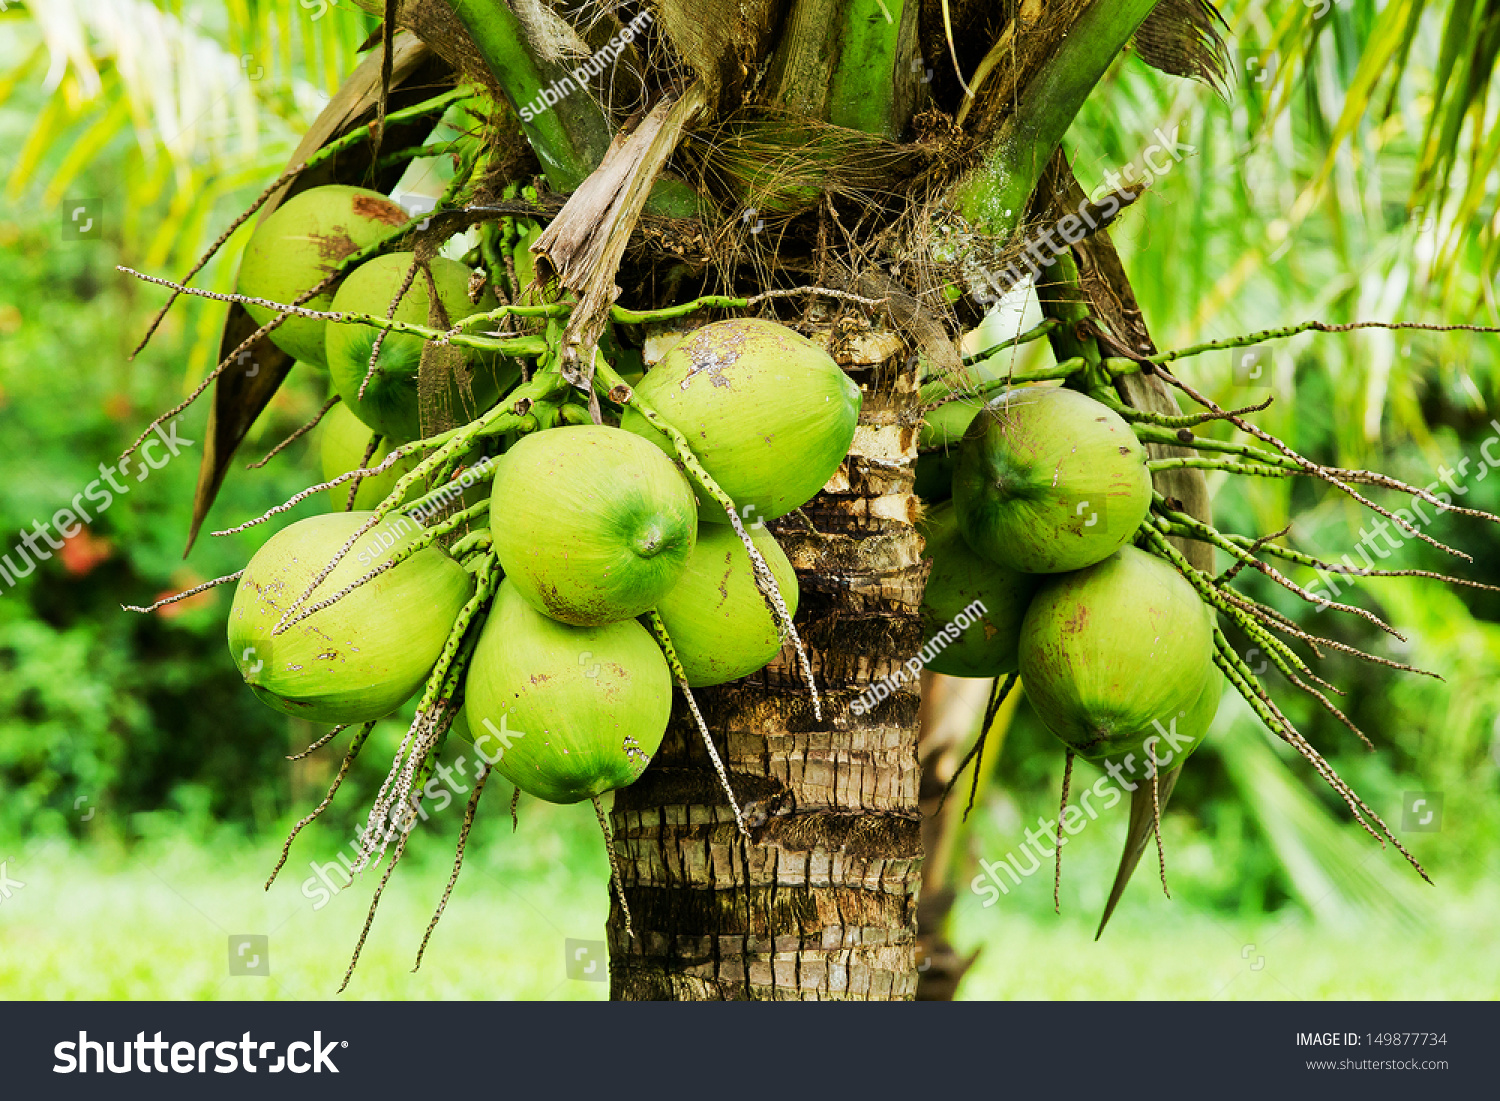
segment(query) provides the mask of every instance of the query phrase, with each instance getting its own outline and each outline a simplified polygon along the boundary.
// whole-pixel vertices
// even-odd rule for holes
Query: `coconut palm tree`
[[[466,156],[441,231],[477,226],[485,260],[499,257],[485,227],[499,216],[551,224],[536,251],[578,302],[555,348],[567,377],[586,388],[611,305],[662,311],[714,295],[704,310],[760,308],[819,336],[864,392],[860,431],[841,471],[806,510],[772,524],[802,581],[799,627],[822,699],[811,693],[790,650],[757,677],[697,694],[716,752],[706,749],[683,702],[649,771],[615,796],[611,826],[623,895],[611,918],[612,992],[617,998],[894,998],[951,995],[963,965],[941,942],[955,815],[929,816],[976,728],[1006,721],[998,693],[980,725],[921,704],[919,611],[925,574],[911,470],[924,403],[983,390],[986,376],[1061,377],[1107,391],[1145,416],[1180,417],[1179,389],[1131,365],[1158,350],[1145,319],[1165,318],[1175,346],[1212,325],[1246,280],[1275,276],[1276,242],[1256,242],[1215,282],[1204,261],[1207,244],[1265,201],[1241,187],[1200,181],[1204,210],[1171,210],[1165,262],[1148,247],[1115,248],[1107,228],[1139,196],[1130,176],[1094,181],[1064,153],[1064,138],[1125,166],[1145,154],[1130,141],[1207,108],[1232,67],[1253,93],[1231,99],[1224,141],[1278,143],[1301,90],[1311,107],[1297,123],[1324,137],[1320,163],[1293,187],[1283,241],[1304,225],[1346,224],[1349,195],[1365,200],[1383,124],[1410,111],[1413,85],[1432,90],[1432,123],[1412,142],[1417,169],[1408,194],[1440,228],[1423,280],[1391,254],[1381,310],[1417,305],[1460,317],[1492,311],[1486,281],[1468,278],[1496,249],[1493,223],[1480,218],[1499,146],[1482,129],[1500,15],[1465,4],[1282,4],[1274,17],[1228,8],[1236,33],[1200,0],[1023,0],[996,6],[973,0],[683,0],[614,4],[583,0],[368,0],[366,11],[386,21],[371,52],[303,137],[264,205],[321,182],[393,185],[427,132],[454,104],[441,90],[458,84],[483,154]],[[232,454],[292,365],[263,339],[252,345],[262,370],[218,374],[193,532],[208,511]],[[1155,486],[1176,517],[1169,542],[1193,569],[1213,573],[1214,547],[1183,533],[1213,515],[1198,452],[1154,439]],[[1019,358],[1042,342],[1002,343],[981,321],[1029,299],[1058,370]],[[1177,773],[1136,801],[1112,906],[1146,847]],[[236,306],[219,343],[226,363],[258,330]],[[1353,321],[1369,302],[1349,288],[1325,304]],[[890,693],[868,717],[851,705],[877,681]],[[263,8],[231,12],[233,35],[266,23]],[[744,840],[715,770],[718,756],[750,837]],[[350,44],[372,24],[330,21]],[[1121,65],[1126,52],[1182,82]],[[51,58],[71,56],[63,32],[50,29]],[[1165,278],[1170,262],[1203,273],[1195,281]],[[1032,247],[1051,228],[1064,226],[1065,244]],[[1385,392],[1364,395],[1378,421]],[[977,711],[970,691],[943,694]]]

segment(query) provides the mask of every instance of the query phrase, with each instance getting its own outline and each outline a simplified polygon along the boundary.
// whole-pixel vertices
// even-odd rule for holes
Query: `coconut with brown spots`
[[[282,204],[258,225],[242,259],[236,286],[237,293],[288,305],[333,274],[344,259],[375,243],[409,219],[404,210],[387,197],[371,190],[341,185],[328,185],[303,191]],[[324,343],[325,321],[290,315],[269,335],[274,344],[298,360],[324,369],[327,365]],[[328,310],[337,286],[300,305],[310,310]],[[278,312],[265,306],[247,305],[247,310],[259,326],[270,322]]]
[[[1110,408],[1083,394],[1062,387],[1032,386],[1003,391],[974,418],[960,445],[953,477],[953,498],[960,532],[978,554],[1012,569],[1033,573],[1055,573],[1083,568],[1103,560],[1131,540],[1150,507],[1152,488],[1145,450],[1128,424]]]
[[[782,641],[776,622],[755,583],[748,554],[738,535],[729,525],[700,523],[697,541],[681,579],[657,607],[691,687],[715,685],[742,678],[764,667],[781,649]],[[749,534],[768,566],[791,615],[796,614],[799,593],[794,569],[771,533],[763,528],[751,528]]]
[[[1087,759],[1119,759],[1132,752],[1143,762],[1142,745],[1153,734],[1156,760],[1177,764],[1204,735],[1217,707],[1220,676],[1214,665],[1212,613],[1189,583],[1167,561],[1129,545],[1093,567],[1047,579],[1033,599],[1024,620],[1020,640],[1020,675],[1027,697],[1045,725],[1073,751]]]
[[[571,627],[535,611],[510,579],[501,583],[470,663],[465,686],[464,714],[476,746],[501,774],[526,793],[556,803],[574,803],[635,782],[657,749],[665,732],[671,708],[671,682],[667,662],[649,632],[633,619],[597,627]]]
[[[675,464],[639,436],[605,425],[556,427],[524,437],[496,462],[490,518],[495,555],[518,593],[540,613],[576,626],[596,626],[627,619],[651,610],[681,577],[696,538],[697,518],[691,486]]]
[[[701,327],[672,347],[636,388],[637,396],[684,436],[703,467],[733,501],[746,522],[775,519],[806,503],[828,482],[848,454],[859,415],[861,391],[820,347],[787,327],[762,319],[743,318],[720,321]],[[620,424],[675,455],[671,441],[635,410],[627,408]],[[728,522],[724,510],[697,485],[702,520]]]
[[[243,677],[260,699],[282,712],[319,723],[358,723],[385,717],[412,696],[427,677],[473,588],[469,574],[442,550],[428,546],[326,607],[272,635],[284,614],[372,512],[339,512],[303,519],[275,535],[252,556],[239,581],[229,614],[227,642]],[[322,581],[304,606],[325,600],[392,559],[411,544],[421,529],[409,518],[395,514],[361,537],[340,564]]]

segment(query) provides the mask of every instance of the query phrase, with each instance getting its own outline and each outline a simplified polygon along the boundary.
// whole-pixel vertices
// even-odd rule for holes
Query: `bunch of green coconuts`
[[[922,525],[933,567],[922,608],[927,637],[935,637],[965,609],[984,608],[977,621],[927,660],[927,669],[956,677],[991,677],[1018,673],[1037,715],[1071,752],[1087,760],[1181,764],[1206,735],[1216,712],[1224,679],[1215,664],[1212,611],[1172,564],[1131,544],[1153,500],[1144,448],[1128,424],[1111,408],[1073,389],[1042,384],[1009,388],[983,405],[960,399],[938,405],[926,415],[919,445],[917,488],[929,505]]]
[[[259,548],[240,577],[229,619],[229,649],[256,696],[281,711],[326,724],[364,724],[391,714],[428,685],[420,706],[461,699],[455,723],[520,791],[561,804],[588,799],[635,781],[659,746],[668,724],[672,688],[719,684],[752,674],[777,655],[798,603],[792,565],[763,524],[806,504],[836,471],[853,441],[861,391],[819,346],[780,324],[751,318],[715,322],[684,336],[634,386],[634,403],[604,412],[603,424],[526,399],[569,390],[544,385],[545,365],[527,382],[516,359],[470,347],[448,400],[489,450],[446,463],[449,515],[468,521],[446,542],[431,537],[432,487],[420,481],[419,410],[423,336],[293,314],[270,337],[302,363],[327,370],[339,399],[321,429],[325,479],[384,466],[377,474],[328,489],[335,511],[291,524]],[[406,215],[383,195],[332,185],[297,194],[259,225],[240,269],[240,295],[290,304],[319,284],[338,261],[377,241]],[[428,325],[435,293],[448,324],[494,308],[494,299],[466,264],[438,256],[412,280],[412,253],[379,254],[345,275],[332,293],[303,303],[312,310],[386,316],[404,283],[409,285],[393,319]],[[662,424],[690,440],[694,463],[685,463]],[[277,311],[251,306],[261,324]],[[489,423],[512,430],[477,433]]]

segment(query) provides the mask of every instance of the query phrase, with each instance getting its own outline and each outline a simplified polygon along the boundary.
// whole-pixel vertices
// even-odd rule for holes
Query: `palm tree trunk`
[[[788,649],[756,678],[696,693],[755,842],[744,844],[692,720],[680,699],[661,750],[639,782],[615,794],[612,829],[636,936],[627,938],[617,902],[609,926],[613,999],[905,999],[915,994],[916,903],[922,863],[917,736],[918,683],[913,677],[863,717],[849,707],[865,689],[922,650],[918,609],[927,571],[913,523],[918,506],[912,490],[917,405],[915,365],[903,367],[901,343],[887,332],[860,338],[840,359],[865,392],[860,424],[850,456],[822,493],[803,510],[815,532],[794,514],[771,526],[798,572],[802,601],[797,619],[822,695],[823,719],[819,721]]]

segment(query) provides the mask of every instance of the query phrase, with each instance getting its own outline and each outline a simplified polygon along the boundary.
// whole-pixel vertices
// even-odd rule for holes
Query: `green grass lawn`
[[[9,859],[9,876],[26,884],[0,906],[0,999],[322,999],[335,997],[382,871],[368,871],[334,896],[321,894],[308,863],[332,863],[346,835],[313,827],[300,838],[286,867],[269,893],[262,886],[281,849],[280,837],[248,842],[229,836],[214,845],[175,840],[139,846],[128,855],[112,847],[0,845],[0,859]],[[416,838],[388,886],[346,997],[376,999],[603,999],[608,983],[567,979],[566,940],[602,941],[608,905],[605,854],[591,812],[534,805],[523,808],[521,831],[512,836],[509,822],[474,831],[460,879],[419,971],[411,974],[414,956],[450,873],[453,829]],[[229,936],[260,933],[269,937],[269,975],[265,978],[229,975]]]
[[[380,873],[370,873],[319,908],[302,892],[313,859],[330,862],[343,838],[336,828],[313,829],[300,838],[285,871],[269,894],[261,886],[280,848],[280,839],[159,840],[125,852],[104,842],[92,846],[0,843],[9,879],[26,883],[0,904],[0,999],[321,999],[335,996]],[[1493,920],[1498,894],[1492,887],[1465,895],[1443,893],[1422,928],[1320,923],[1295,906],[1261,917],[1227,917],[1162,897],[1149,856],[1104,940],[1094,943],[1093,931],[1116,841],[1104,835],[1065,867],[1063,917],[1051,915],[1051,874],[1039,874],[988,910],[963,884],[954,917],[954,940],[962,949],[984,948],[963,992],[969,999],[1188,998],[1196,999],[1493,998],[1500,990],[1500,927]],[[420,972],[411,974],[412,959],[448,876],[452,830],[423,833],[391,882],[346,997],[376,999],[603,999],[608,983],[567,978],[567,940],[601,941],[607,909],[606,866],[596,825],[585,811],[527,803],[516,835],[501,821],[483,821],[471,840],[466,867]],[[269,978],[229,975],[228,939],[233,933],[269,936]],[[1177,875],[1189,887],[1193,864],[1185,852]]]
[[[1174,898],[1163,897],[1155,849],[1149,846],[1109,926],[1097,942],[1094,937],[1121,849],[1126,824],[1116,816],[1074,837],[1064,849],[1060,915],[1053,912],[1053,865],[1049,858],[1032,874],[987,908],[969,885],[978,868],[969,868],[957,887],[950,939],[963,952],[982,951],[962,990],[969,999],[1173,999],[1376,1000],[1493,999],[1500,994],[1500,882],[1483,868],[1473,868],[1465,883],[1451,867],[1426,885],[1395,853],[1347,826],[1358,868],[1383,884],[1400,906],[1358,905],[1330,881],[1304,903],[1287,901],[1274,911],[1229,912],[1203,904],[1209,886],[1235,874],[1234,854],[1193,830],[1189,815],[1171,814],[1164,821],[1168,883]],[[991,802],[972,819],[966,845],[973,855],[995,860],[1015,844],[1017,832]],[[1416,834],[1406,839],[1422,858],[1434,834]]]
[[[956,915],[955,942],[968,950],[983,949],[962,990],[966,999],[1417,1000],[1491,1000],[1500,995],[1500,927],[1494,920],[1497,897],[1470,898],[1439,926],[1410,934],[1387,929],[1329,928],[1296,913],[1254,920],[1224,919],[1165,900],[1157,889],[1156,897],[1117,916],[1099,942],[1094,941],[1096,911],[1053,919],[969,909]],[[1154,868],[1144,868],[1137,891],[1149,885]]]

